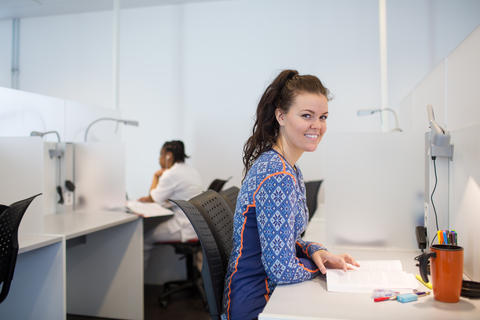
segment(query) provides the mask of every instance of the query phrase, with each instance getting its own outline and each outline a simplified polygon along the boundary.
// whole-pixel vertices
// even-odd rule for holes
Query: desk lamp
[[[30,136],[35,136],[44,137],[45,135],[53,133],[56,134],[58,141],[59,144],[61,141],[58,131],[53,130],[51,131],[47,131],[43,132],[37,131],[31,131]],[[63,151],[56,148],[57,149],[51,149],[49,150],[49,154],[50,158],[52,158],[56,157],[61,158],[63,155]]]
[[[118,123],[121,123],[125,125],[138,126],[140,122],[133,120],[120,119],[108,117],[103,117],[98,119],[97,119],[92,122],[87,126],[84,137],[84,142],[87,142],[88,133],[92,125],[93,125],[98,122],[103,121],[114,121]]]
[[[62,158],[64,154],[63,150],[59,149],[58,150],[58,145],[61,141],[58,131],[53,130],[51,131],[47,131],[43,132],[37,131],[32,131],[29,136],[36,136],[43,137],[48,134],[54,133],[57,136],[58,142],[56,145],[55,149],[49,149],[49,154],[50,158],[52,158],[56,157],[58,161],[58,170],[57,185],[56,190],[59,196],[59,198],[58,203],[63,205],[64,201],[63,193],[61,185],[61,158]]]
[[[394,110],[390,108],[384,108],[380,109],[361,109],[357,111],[357,116],[363,116],[372,115],[375,113],[381,113],[385,111],[388,111],[392,113],[394,117],[395,121],[395,128],[391,130],[392,132],[397,131],[397,132],[401,132],[403,131],[399,126],[398,118],[396,113],[395,110]]]

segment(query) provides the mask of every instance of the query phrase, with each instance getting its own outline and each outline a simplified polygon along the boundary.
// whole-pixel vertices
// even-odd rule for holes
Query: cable
[[[433,156],[432,157],[434,168],[435,182],[433,190],[430,197],[431,201],[435,216],[436,228],[437,232],[439,230],[437,214],[435,205],[434,204],[433,196],[436,190],[438,180],[436,166],[436,158],[437,157]],[[432,240],[431,243],[431,247],[437,235],[435,232],[435,235]]]

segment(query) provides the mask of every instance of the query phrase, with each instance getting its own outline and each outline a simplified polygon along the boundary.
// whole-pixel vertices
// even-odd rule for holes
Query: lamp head
[[[121,120],[125,125],[138,126],[139,126],[139,122],[134,120]]]
[[[36,136],[43,137],[45,133],[37,131],[31,131],[30,136]]]
[[[378,109],[361,109],[357,111],[357,116],[364,116],[371,115],[375,113],[381,111]]]
[[[57,137],[59,144],[61,141],[60,136],[58,132],[59,131],[53,130],[49,131],[42,132],[38,131],[31,131],[30,136],[37,136],[42,137],[48,134],[54,133]]]

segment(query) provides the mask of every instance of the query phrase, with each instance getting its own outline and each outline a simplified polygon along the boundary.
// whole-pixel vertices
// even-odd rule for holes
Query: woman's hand
[[[158,179],[163,173],[165,171],[163,168],[158,170],[154,173],[154,177]]]
[[[142,202],[153,202],[153,200],[150,195],[149,196],[145,196],[138,199],[137,201]]]
[[[346,264],[347,263],[357,267],[361,266],[355,261],[355,259],[348,254],[344,254],[336,255],[325,250],[318,250],[312,255],[312,259],[319,269],[322,274],[326,274],[326,268],[337,269],[341,269],[345,271],[354,269]]]

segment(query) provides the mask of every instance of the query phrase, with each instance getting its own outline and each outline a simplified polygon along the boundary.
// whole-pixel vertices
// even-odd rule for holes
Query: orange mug
[[[463,255],[464,251],[462,247],[451,245],[432,245],[430,254],[424,253],[416,258],[419,262],[420,273],[424,281],[428,282],[427,268],[428,260],[430,260],[433,292],[435,300],[452,303],[460,301],[459,300],[462,287],[463,269]]]

